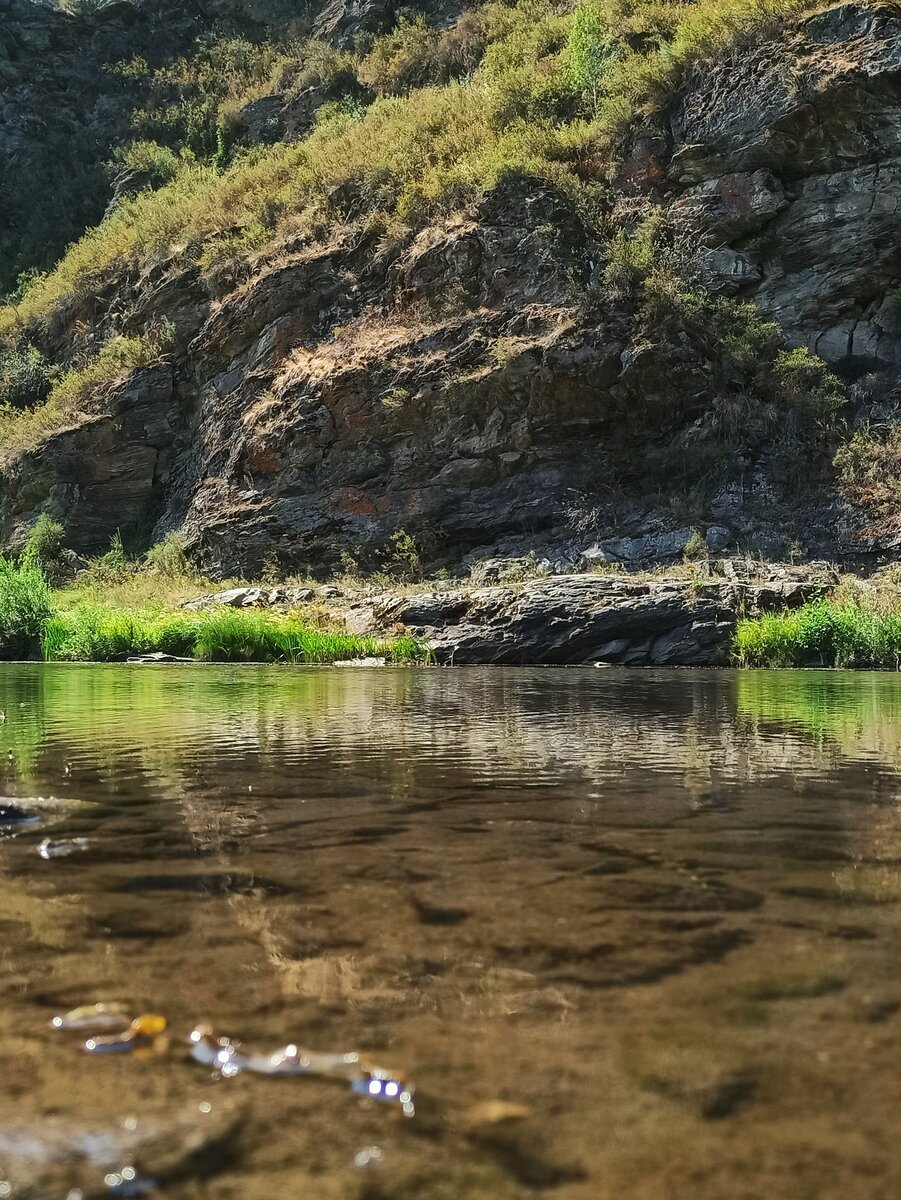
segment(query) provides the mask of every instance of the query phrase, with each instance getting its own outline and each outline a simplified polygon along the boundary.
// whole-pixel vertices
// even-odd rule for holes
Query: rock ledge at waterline
[[[724,665],[728,662],[732,635],[739,617],[795,607],[824,593],[828,585],[809,579],[778,579],[767,582],[680,580],[638,581],[582,574],[541,578],[517,585],[482,587],[452,585],[428,592],[394,592],[355,596],[339,588],[238,588],[189,601],[190,608],[218,603],[239,607],[289,607],[314,599],[341,609],[349,633],[385,636],[405,630],[428,641],[439,663],[524,665],[531,664],[600,664],[688,666]]]
[[[728,661],[730,642],[739,616],[796,606],[822,593],[821,585],[797,582],[749,583],[676,581],[632,582],[580,574],[533,581],[515,589],[501,586],[472,590],[456,589],[409,596],[385,595],[350,608],[346,619],[351,632],[370,632],[401,626],[429,641],[438,661],[459,664],[526,664],[721,665]]]

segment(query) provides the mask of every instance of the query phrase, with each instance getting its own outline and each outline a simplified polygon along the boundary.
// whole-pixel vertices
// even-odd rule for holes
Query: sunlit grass
[[[46,661],[121,661],[129,657],[155,653],[218,662],[324,663],[361,658],[381,658],[391,662],[423,661],[429,657],[425,644],[410,637],[379,639],[355,636],[334,630],[314,628],[296,615],[222,608],[198,612],[181,612],[157,609],[129,611],[96,604],[82,604],[56,613],[46,621],[40,643]]]
[[[871,611],[857,604],[820,600],[793,611],[765,615],[740,621],[735,634],[734,649],[737,662],[743,666],[782,667],[842,667],[898,669],[901,664],[901,616],[891,612]]]

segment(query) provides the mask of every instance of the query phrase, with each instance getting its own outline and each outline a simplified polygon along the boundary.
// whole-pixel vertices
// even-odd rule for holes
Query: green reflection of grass
[[[137,752],[145,769],[177,786],[183,761],[199,746],[208,746],[214,759],[216,743],[274,746],[325,736],[340,722],[352,719],[361,731],[379,723],[383,706],[396,705],[402,712],[410,703],[416,672],[248,665],[147,666],[52,664],[4,664],[0,670],[0,767],[24,785],[45,787],[47,774],[54,775],[71,755],[85,752],[101,771],[113,773],[118,758]]]
[[[894,761],[901,747],[901,683],[897,676],[873,672],[829,672],[809,670],[785,671],[741,671],[736,673],[736,705],[739,713],[764,721],[799,724],[812,733],[829,736],[848,752],[858,752],[873,749]]]

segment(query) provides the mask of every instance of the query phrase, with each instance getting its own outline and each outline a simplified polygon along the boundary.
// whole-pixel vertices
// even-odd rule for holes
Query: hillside
[[[899,339],[897,201],[901,156],[901,21],[890,6],[851,4],[815,9],[785,0],[700,0],[695,4],[615,0],[561,7],[542,0],[396,11],[375,0],[331,0],[319,6],[104,1],[69,12],[6,0],[0,45],[3,268],[11,296],[1,315],[0,538],[18,546],[42,511],[61,521],[73,548],[95,552],[119,529],[138,546],[180,529],[196,562],[215,575],[376,564],[401,537],[430,563],[455,567],[465,555],[534,552],[562,563],[677,558],[700,533],[715,553],[734,546],[773,558],[891,556],[898,536],[899,434],[894,386]]]

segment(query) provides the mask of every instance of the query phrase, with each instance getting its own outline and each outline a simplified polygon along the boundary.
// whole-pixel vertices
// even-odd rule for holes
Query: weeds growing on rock
[[[134,369],[159,363],[171,336],[171,329],[166,327],[138,337],[112,336],[98,351],[81,365],[57,376],[42,404],[37,398],[34,407],[19,408],[8,405],[0,408],[0,450],[25,448],[72,421],[79,413],[99,408],[100,402],[112,386]]]

